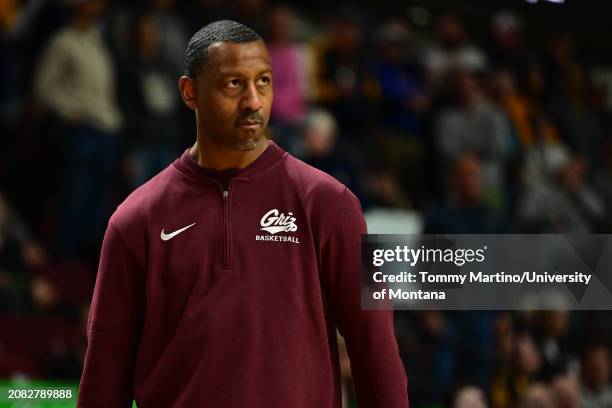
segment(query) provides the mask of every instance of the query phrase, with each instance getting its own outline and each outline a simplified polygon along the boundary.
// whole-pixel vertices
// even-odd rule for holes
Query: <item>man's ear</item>
[[[187,107],[192,110],[197,110],[197,85],[195,80],[190,78],[186,76],[181,76],[178,82],[179,91],[181,98]]]

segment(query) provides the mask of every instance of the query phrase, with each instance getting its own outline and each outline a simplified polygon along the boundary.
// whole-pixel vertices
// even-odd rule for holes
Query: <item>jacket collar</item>
[[[278,146],[275,142],[268,140],[268,146],[258,158],[246,167],[239,169],[221,171],[202,167],[193,159],[189,153],[189,148],[185,150],[181,156],[172,165],[182,173],[190,177],[203,181],[210,181],[222,179],[248,179],[258,175],[281,161],[282,158],[288,153]]]

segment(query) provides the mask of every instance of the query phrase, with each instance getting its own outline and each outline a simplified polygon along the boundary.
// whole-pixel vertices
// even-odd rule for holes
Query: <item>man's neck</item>
[[[202,167],[219,171],[245,168],[255,161],[268,147],[268,140],[263,136],[253,150],[241,151],[224,146],[212,143],[207,143],[202,140],[198,140],[192,147],[189,152],[192,158]]]

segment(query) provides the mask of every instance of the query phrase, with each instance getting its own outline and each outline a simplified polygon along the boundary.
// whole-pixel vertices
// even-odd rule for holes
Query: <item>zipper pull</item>
[[[226,200],[227,200],[229,196],[229,192],[228,190],[224,190],[222,196],[223,194],[223,199]]]

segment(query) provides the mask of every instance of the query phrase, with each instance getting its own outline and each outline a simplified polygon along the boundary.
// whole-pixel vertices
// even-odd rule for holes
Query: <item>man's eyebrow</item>
[[[238,77],[243,75],[243,73],[232,68],[225,69],[221,68],[220,71],[220,77],[224,78],[225,77]],[[272,67],[267,67],[258,71],[257,75],[260,75],[266,73],[272,73]]]

